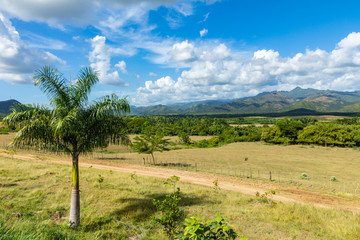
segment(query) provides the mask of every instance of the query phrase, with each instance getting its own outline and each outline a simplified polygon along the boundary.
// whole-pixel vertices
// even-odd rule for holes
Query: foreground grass
[[[160,227],[152,224],[151,217],[158,214],[152,203],[152,199],[162,199],[166,194],[171,193],[173,187],[163,184],[164,180],[153,178],[137,176],[137,183],[127,174],[90,168],[81,169],[81,213],[82,225],[77,229],[72,229],[67,226],[70,196],[70,181],[71,171],[70,167],[43,162],[32,162],[0,157],[0,239],[167,239]],[[228,218],[231,226],[238,232],[251,239],[357,239],[360,234],[360,219],[357,214],[290,203],[278,203],[271,205],[262,202],[253,197],[220,190],[216,193],[213,189],[179,182],[182,193],[181,207],[186,211],[187,216],[198,216],[205,220],[213,219],[217,213]],[[100,174],[105,178],[100,190],[96,180]]]

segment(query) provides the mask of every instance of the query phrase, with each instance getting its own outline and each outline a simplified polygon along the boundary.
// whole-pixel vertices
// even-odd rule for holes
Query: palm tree
[[[99,81],[96,72],[90,68],[82,68],[79,75],[72,85],[56,68],[46,66],[36,71],[34,75],[35,86],[39,86],[42,91],[50,98],[51,109],[38,105],[21,105],[12,109],[12,113],[3,119],[6,124],[15,124],[20,127],[20,131],[16,134],[11,145],[15,147],[30,146],[40,149],[47,149],[56,152],[65,152],[72,156],[72,189],[69,222],[70,226],[76,227],[80,225],[80,205],[79,182],[79,167],[78,162],[80,154],[91,151],[95,148],[108,146],[109,143],[120,144],[128,144],[129,140],[124,130],[125,124],[119,115],[123,113],[130,112],[130,107],[126,99],[118,98],[115,94],[103,97],[92,104],[88,104],[88,96],[93,86]]]

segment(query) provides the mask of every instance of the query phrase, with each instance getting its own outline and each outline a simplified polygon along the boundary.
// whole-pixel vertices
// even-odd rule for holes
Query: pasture
[[[0,157],[0,239],[167,239],[159,226],[152,224],[151,217],[158,214],[152,203],[152,199],[162,199],[164,195],[172,192],[172,187],[164,184],[164,180],[156,178],[137,176],[137,183],[131,178],[131,174],[121,173],[113,171],[90,168],[81,168],[81,211],[82,225],[77,229],[72,229],[67,226],[71,180],[71,168],[46,161],[36,162]],[[216,191],[212,188],[182,183],[180,178],[179,186],[182,192],[182,199],[179,206],[185,210],[187,216],[198,216],[205,220],[213,219],[215,215],[219,214],[229,219],[229,223],[239,233],[251,239],[357,239],[360,233],[358,214],[331,209],[326,209],[294,203],[280,202],[271,205],[259,200],[254,196],[243,195],[239,193],[222,190]],[[96,180],[100,173],[104,178],[101,189],[98,186]]]

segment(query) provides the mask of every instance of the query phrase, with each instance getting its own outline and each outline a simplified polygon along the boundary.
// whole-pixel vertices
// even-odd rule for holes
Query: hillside
[[[15,105],[15,104],[19,104],[20,103],[16,100],[13,99],[5,101],[0,101],[0,117],[3,117],[7,115],[10,111],[9,111],[11,107]]]
[[[195,102],[183,104],[164,105],[160,105],[144,107],[132,107],[132,114],[143,115],[161,115],[216,114],[260,114],[283,113],[287,112],[296,113],[310,112],[317,113],[342,112],[346,113],[351,112],[357,112],[360,108],[360,91],[348,92],[344,92],[328,90],[304,89],[298,87],[290,91],[278,91],[261,93],[256,96],[241,99]]]

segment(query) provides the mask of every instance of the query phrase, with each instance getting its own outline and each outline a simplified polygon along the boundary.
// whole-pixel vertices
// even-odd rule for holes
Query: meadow
[[[99,170],[92,168],[81,168],[81,213],[82,225],[76,229],[68,228],[67,223],[67,217],[69,210],[71,167],[45,161],[41,162],[32,162],[15,159],[0,157],[0,239],[167,239],[160,226],[154,225],[151,220],[151,216],[157,216],[156,208],[152,204],[152,199],[163,199],[165,195],[173,191],[173,187],[163,184],[165,180],[151,177],[136,176],[136,181],[128,174],[105,170]],[[271,205],[255,197],[223,190],[216,191],[212,188],[182,183],[180,178],[178,185],[181,189],[181,196],[180,207],[185,210],[187,216],[198,216],[205,220],[213,219],[217,213],[227,218],[231,226],[239,233],[251,239],[357,239],[360,234],[359,219],[359,214],[331,209],[326,209],[294,203],[278,202]],[[99,174],[105,179],[100,189],[96,180]]]

